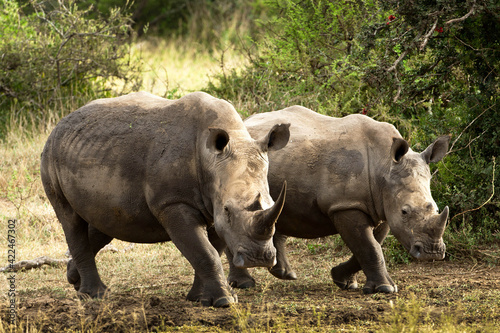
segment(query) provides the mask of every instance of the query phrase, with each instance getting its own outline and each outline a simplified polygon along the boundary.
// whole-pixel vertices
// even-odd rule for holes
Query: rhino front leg
[[[186,298],[191,301],[200,301],[203,295],[204,287],[202,280],[199,275],[195,273],[194,281],[191,289]],[[207,231],[209,240],[212,245],[217,251],[220,257],[226,248],[226,244],[217,234],[214,227],[210,227]],[[237,295],[231,290],[232,294],[237,302]]]
[[[162,224],[173,242],[194,268],[195,272],[195,277],[192,289],[188,294],[188,299],[194,301],[200,300],[203,306],[225,307],[232,303],[236,303],[237,299],[233,295],[231,288],[226,281],[218,251],[214,248],[209,239],[205,221],[199,212],[191,207],[186,205],[181,204],[179,205],[167,207],[163,213],[159,216],[159,220]]]
[[[342,289],[347,290],[352,290],[358,288],[357,277],[356,279],[357,273],[362,269],[355,257],[351,256],[349,260],[336,266],[331,269],[331,275],[333,280],[336,285]],[[385,222],[380,224],[374,229],[373,233],[375,238],[379,244],[382,244],[387,235],[389,231],[389,224]]]
[[[397,287],[389,276],[386,267],[382,249],[378,241],[375,237],[371,220],[367,215],[360,211],[354,210],[335,212],[332,219],[337,230],[346,244],[353,254],[352,258],[342,266],[341,264],[340,270],[345,270],[344,276],[348,283],[351,276],[355,273],[356,265],[356,261],[365,274],[367,279],[366,283],[363,289],[364,293],[384,292],[387,293],[397,292]],[[335,271],[332,275],[334,281],[337,276]],[[380,238],[384,232],[382,229]]]
[[[90,224],[88,227],[88,237],[93,254],[94,258],[101,249],[105,246],[110,243],[113,238],[101,232],[92,226]],[[74,260],[69,260],[67,267],[67,277],[68,281],[74,286],[75,290],[79,291],[80,287],[80,275],[75,264]],[[104,284],[100,287],[107,289],[107,288]]]
[[[270,273],[276,277],[280,279],[289,280],[296,280],[297,276],[291,267],[291,266],[286,255],[286,244],[287,236],[276,232],[273,237],[273,242],[276,249],[277,255],[277,264],[270,269]]]

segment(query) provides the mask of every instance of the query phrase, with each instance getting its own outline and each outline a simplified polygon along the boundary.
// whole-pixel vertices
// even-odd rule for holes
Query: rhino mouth
[[[410,250],[410,254],[415,258],[419,260],[440,260],[444,259],[446,250],[446,246],[442,241],[440,242],[426,243],[425,245],[423,242],[417,241],[412,246]]]
[[[251,256],[247,254],[243,251],[239,250],[236,254],[233,259],[233,263],[235,267],[240,268],[262,267],[266,267],[270,268],[277,264],[276,251],[268,250],[258,256]]]

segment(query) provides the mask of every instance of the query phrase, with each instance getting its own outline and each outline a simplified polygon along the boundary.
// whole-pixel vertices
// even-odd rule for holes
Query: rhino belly
[[[137,177],[135,181],[123,176],[118,167],[108,167],[101,165],[92,167],[88,166],[76,170],[60,170],[59,184],[72,209],[88,223],[109,236],[129,242],[150,243],[166,241],[170,239],[167,233],[150,210],[143,190],[145,179]]]

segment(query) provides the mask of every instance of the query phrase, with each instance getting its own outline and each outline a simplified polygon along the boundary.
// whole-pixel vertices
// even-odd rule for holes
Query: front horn
[[[284,181],[279,197],[271,208],[257,212],[255,219],[255,234],[261,236],[272,236],[273,227],[277,220],[283,208],[285,201],[287,183]]]

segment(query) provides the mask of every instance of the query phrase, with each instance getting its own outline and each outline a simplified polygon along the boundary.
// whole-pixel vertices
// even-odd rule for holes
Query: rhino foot
[[[256,283],[254,279],[252,278],[247,280],[241,281],[234,281],[234,280],[229,282],[230,286],[234,288],[245,289],[251,288],[255,287]]]
[[[97,299],[101,299],[105,297],[105,294],[109,292],[109,288],[107,288],[102,282],[97,289],[90,291],[86,291],[81,288],[77,290],[77,296],[82,300]],[[76,290],[76,286],[75,284],[75,288]]]
[[[237,297],[238,296],[235,295],[231,296],[225,296],[221,297],[214,301],[213,299],[201,299],[201,304],[204,306],[212,306],[217,308],[221,308],[228,307],[233,303],[237,303]]]
[[[340,289],[345,290],[354,290],[358,289],[358,285],[356,280],[342,281],[335,281],[334,279],[334,282]]]
[[[230,286],[228,289],[219,289],[215,293],[211,293],[203,290],[203,284],[195,283],[190,291],[187,296],[187,300],[195,302],[201,302],[202,306],[224,307],[228,307],[232,303],[237,303],[237,295]]]
[[[295,272],[293,271],[288,271],[284,268],[279,268],[275,266],[275,267],[269,269],[269,272],[274,276],[280,279],[287,280],[296,280],[297,278],[297,276]]]
[[[363,293],[365,294],[382,293],[394,293],[398,291],[398,289],[396,285],[392,286],[393,285],[384,284],[382,285],[377,286],[374,288],[369,286],[365,286],[363,289]]]
[[[356,277],[356,273],[352,274],[346,274],[345,269],[346,264],[341,264],[331,269],[331,274],[333,281],[340,289],[345,290],[353,290],[358,289],[358,285]]]
[[[246,269],[231,268],[230,271],[228,278],[228,282],[230,286],[234,288],[245,289],[251,288],[255,287],[256,283],[254,278],[250,275]]]

